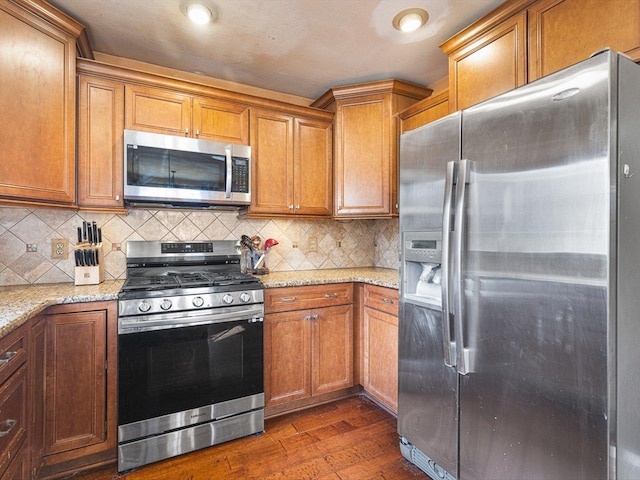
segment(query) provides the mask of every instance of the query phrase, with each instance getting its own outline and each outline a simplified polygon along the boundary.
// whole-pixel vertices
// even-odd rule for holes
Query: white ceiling
[[[439,48],[440,44],[500,4],[504,0],[200,0],[216,9],[218,17],[215,22],[204,26],[195,26],[181,12],[188,0],[48,0],[55,6],[85,25],[94,51],[253,86],[308,98],[317,98],[332,86],[395,78],[428,86],[447,76],[447,58]],[[410,34],[401,33],[392,27],[393,17],[405,8],[423,7],[431,15],[427,25]]]

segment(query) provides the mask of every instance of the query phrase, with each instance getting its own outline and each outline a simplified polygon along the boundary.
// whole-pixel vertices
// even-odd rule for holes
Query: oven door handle
[[[123,317],[119,317],[118,322],[118,334],[125,334],[140,333],[149,331],[193,326],[231,322],[238,322],[255,323],[263,320],[264,313],[264,309],[263,305],[253,305],[246,308],[235,307],[183,312]]]

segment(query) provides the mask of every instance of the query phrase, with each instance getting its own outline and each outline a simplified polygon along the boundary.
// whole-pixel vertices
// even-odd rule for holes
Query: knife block
[[[85,285],[96,285],[102,283],[104,280],[104,258],[102,254],[102,244],[93,245],[89,245],[85,243],[75,245],[75,249],[92,250],[97,251],[99,263],[95,266],[75,266],[75,279],[74,283],[76,286]]]

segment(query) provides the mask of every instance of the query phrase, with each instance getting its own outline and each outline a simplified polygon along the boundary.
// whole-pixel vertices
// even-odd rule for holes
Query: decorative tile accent
[[[106,279],[124,279],[126,275],[125,254],[127,240],[222,240],[239,239],[241,235],[259,235],[263,241],[272,237],[280,243],[269,251],[268,266],[272,272],[359,267],[381,267],[398,269],[398,219],[340,221],[279,218],[250,219],[239,218],[237,212],[224,211],[131,209],[126,215],[47,208],[0,207],[0,285],[11,285],[72,282],[74,273],[73,253],[65,260],[50,259],[52,238],[68,238],[71,247],[76,243],[77,229],[85,221],[96,221],[103,233],[103,250]],[[316,237],[317,251],[308,251],[308,237]],[[38,252],[26,252],[26,243],[35,243],[38,247]],[[121,251],[114,250],[114,244],[120,244]]]

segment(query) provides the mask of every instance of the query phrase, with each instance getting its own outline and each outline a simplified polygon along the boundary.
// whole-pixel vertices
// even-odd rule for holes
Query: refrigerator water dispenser
[[[441,257],[441,241],[442,233],[438,231],[425,231],[423,232],[404,232],[402,243],[402,297],[404,301],[437,309],[441,309],[441,288],[440,281],[441,271],[440,267]]]

